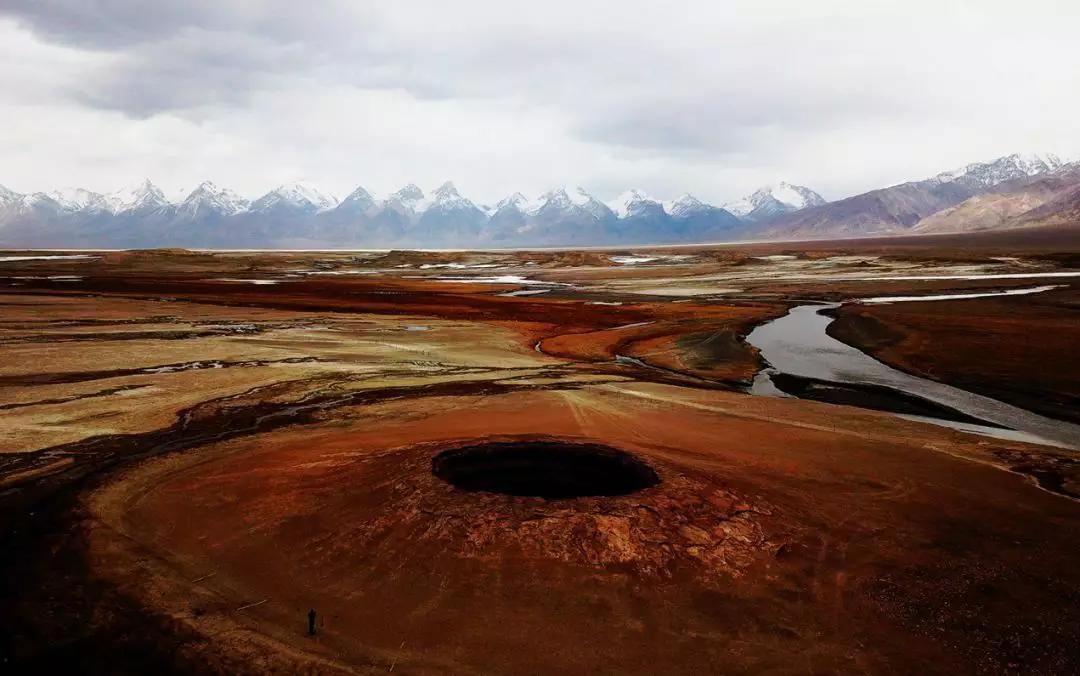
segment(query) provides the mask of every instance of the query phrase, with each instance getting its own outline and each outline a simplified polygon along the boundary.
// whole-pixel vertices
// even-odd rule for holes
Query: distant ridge
[[[252,201],[208,181],[173,201],[149,180],[108,195],[77,188],[21,195],[0,185],[0,247],[197,247],[278,248],[578,246],[712,242],[746,239],[789,239],[853,237],[1021,226],[1023,222],[1059,222],[1080,216],[1080,170],[1053,155],[1012,155],[828,203],[813,189],[784,182],[761,188],[744,198],[718,207],[686,194],[673,201],[658,200],[635,188],[604,204],[581,187],[559,187],[532,198],[517,192],[493,205],[476,204],[462,195],[450,181],[428,192],[411,183],[380,200],[360,186],[341,200],[302,183],[283,185]],[[1010,191],[1027,191],[1010,198]]]
[[[547,245],[598,245],[615,243],[689,242],[728,237],[744,224],[729,212],[686,195],[669,206],[641,195],[620,214],[579,187],[558,187],[532,199],[516,193],[492,206],[474,204],[448,182],[428,193],[412,183],[380,200],[360,186],[342,200],[300,183],[280,186],[251,202],[207,180],[178,201],[170,202],[152,182],[148,181],[110,196],[77,189],[53,193],[19,194],[0,186],[0,246],[211,247],[406,246],[417,247]]]
[[[838,237],[862,237],[920,231],[915,227],[925,218],[992,190],[997,186],[1010,181],[1024,180],[1062,170],[1068,165],[1055,155],[1046,156],[1013,154],[988,162],[970,164],[958,170],[941,173],[931,178],[902,184],[807,208],[769,220],[762,234],[768,239],[808,239]]]

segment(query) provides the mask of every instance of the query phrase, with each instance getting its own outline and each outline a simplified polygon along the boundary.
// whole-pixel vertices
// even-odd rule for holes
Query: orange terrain
[[[606,252],[115,252],[4,263],[0,289],[0,661],[23,673],[517,674],[522,673],[1075,673],[1080,670],[1080,464],[1073,450],[972,434],[871,409],[866,392],[853,389],[846,406],[748,393],[766,363],[745,336],[798,303],[889,294],[1001,290],[1029,283],[962,279],[975,271],[1062,270],[1062,261],[1033,251],[1030,260],[1002,264],[999,252],[917,252],[854,245],[799,253],[778,245],[655,251],[648,265],[621,265]],[[1076,292],[1062,287],[1044,295],[888,305],[844,304],[830,332],[896,367],[1065,418],[1076,394],[1069,356]],[[940,273],[960,281],[889,279]]]
[[[1068,602],[1080,587],[1076,505],[982,461],[982,443],[871,412],[835,416],[829,405],[779,400],[760,406],[740,394],[689,394],[679,387],[618,382],[485,396],[431,396],[419,412],[409,400],[338,410],[315,424],[213,446],[139,467],[97,493],[90,503],[103,525],[91,540],[91,563],[160,613],[183,618],[201,632],[223,637],[204,658],[226,666],[228,654],[252,654],[299,671],[316,664],[341,670],[382,671],[394,664],[405,673],[656,672],[751,672],[904,672],[1014,663],[1036,671],[1060,671],[1076,657],[1069,639],[1079,627]],[[600,443],[628,451],[655,470],[661,483],[630,494],[553,500],[460,490],[432,474],[432,458],[442,451],[482,440],[518,441],[539,439]],[[309,605],[325,618],[315,641],[300,632]]]

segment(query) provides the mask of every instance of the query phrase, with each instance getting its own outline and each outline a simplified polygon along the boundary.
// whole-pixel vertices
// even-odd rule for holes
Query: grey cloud
[[[900,3],[857,3],[841,0],[754,2],[627,3],[550,0],[542,5],[474,1],[398,0],[380,3],[308,0],[0,0],[0,30],[13,19],[40,44],[75,48],[40,68],[65,77],[28,77],[26,68],[7,80],[10,106],[56,98],[56,108],[93,120],[121,117],[116,126],[156,121],[246,141],[253,147],[287,145],[286,137],[304,140],[286,159],[318,158],[321,165],[345,152],[379,171],[396,161],[453,168],[505,160],[498,172],[551,172],[548,182],[575,180],[565,173],[580,170],[577,180],[662,181],[677,170],[679,183],[695,175],[705,187],[735,163],[750,173],[731,180],[756,182],[762,172],[811,183],[822,156],[845,157],[843,188],[866,181],[866,164],[886,154],[910,156],[912,138],[952,135],[923,152],[963,161],[1026,147],[997,148],[1002,130],[1027,129],[1011,138],[1041,140],[1057,128],[1047,117],[1071,109],[1066,65],[1079,56],[1066,20],[1045,24],[1039,11],[990,0],[961,12],[924,18],[937,6],[929,0]],[[903,172],[940,170],[937,159],[920,164],[893,159]],[[1023,81],[1024,95],[992,96],[1004,82]],[[482,168],[472,174],[488,184],[511,182],[482,178]],[[1011,50],[995,48],[1006,36]],[[911,175],[890,169],[897,180]]]
[[[495,11],[462,18],[455,15],[462,8],[410,2],[361,12],[347,3],[331,2],[310,4],[270,0],[236,3],[206,1],[145,3],[132,0],[15,0],[4,9],[52,40],[114,52],[118,58],[87,75],[73,94],[80,102],[142,118],[161,112],[201,115],[204,107],[245,106],[255,92],[286,91],[298,80],[371,89],[401,89],[420,99],[445,100],[499,98],[559,111],[580,140],[628,149],[667,152],[735,152],[745,149],[762,126],[811,127],[851,108],[852,101],[831,99],[824,89],[804,85],[805,74],[786,67],[789,56],[757,64],[762,76],[756,80],[744,78],[746,40],[720,22],[716,42],[701,42],[712,37],[701,29],[685,36],[686,45],[655,41],[648,25],[612,26],[606,30],[545,15],[488,27],[482,20],[501,18]],[[855,108],[873,108],[873,96],[859,96]],[[717,21],[717,15],[706,12],[702,25]],[[437,19],[414,27],[413,20]],[[438,18],[457,23],[442,27]]]
[[[227,3],[199,0],[181,3],[163,2],[148,3],[137,0],[8,0],[0,10],[4,14],[15,17],[40,35],[57,42],[80,47],[110,50],[141,44],[169,36],[186,27],[215,27],[229,23]]]
[[[0,15],[12,16],[45,39],[59,44],[109,53],[116,58],[88,73],[70,94],[82,103],[142,118],[159,112],[182,112],[206,106],[243,105],[254,91],[287,87],[292,78],[316,75],[324,64],[342,56],[340,50],[363,39],[374,26],[374,20],[337,2],[324,3],[318,11],[304,3],[271,0],[237,3],[203,0],[146,3],[135,0],[13,0],[0,8]]]
[[[301,45],[280,45],[247,34],[187,29],[164,41],[140,46],[108,67],[97,72],[74,91],[80,100],[96,107],[123,111],[133,117],[145,117],[160,112],[195,109],[201,106],[239,105],[244,103],[252,91],[281,86],[304,70],[311,57]]]
[[[0,7],[0,14],[13,17],[40,35],[59,43],[91,49],[116,50],[164,39],[188,29],[201,29],[206,31],[251,32],[275,41],[288,42],[304,38],[317,41],[348,29],[351,24],[350,18],[365,17],[365,22],[372,19],[343,1],[297,2],[289,0],[250,0],[242,2],[228,2],[221,0],[69,0],[6,0]]]

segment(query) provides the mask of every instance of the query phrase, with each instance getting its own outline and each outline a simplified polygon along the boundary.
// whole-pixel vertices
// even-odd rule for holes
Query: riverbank
[[[1080,344],[1080,290],[1076,284],[1030,296],[880,305],[846,304],[835,312],[837,320],[828,327],[829,335],[905,372],[946,383],[1058,419],[1080,424],[1080,362],[1070,356]]]

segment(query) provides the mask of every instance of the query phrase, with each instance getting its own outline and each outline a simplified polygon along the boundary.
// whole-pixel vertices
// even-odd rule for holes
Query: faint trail
[[[105,397],[125,392],[153,387],[151,384],[140,384],[136,385],[126,385],[107,389],[89,393],[56,398],[14,403],[0,404],[0,410],[8,410],[26,407],[56,405],[93,398]]]
[[[249,368],[280,364],[295,364],[316,363],[324,360],[314,357],[294,357],[289,358],[270,360],[227,361],[217,360],[203,360],[133,368],[77,372],[38,373],[0,376],[0,386],[17,385],[31,385],[64,384],[132,376],[157,374],[209,369],[240,368]]]
[[[605,389],[629,396],[675,404],[699,410],[709,411],[746,419],[755,420],[812,430],[866,439],[880,439],[885,437],[828,426],[796,421],[763,414],[752,413],[717,405],[709,405],[677,398],[658,395],[622,388],[616,385],[603,384],[595,386],[600,389]],[[902,437],[894,437],[898,441],[902,441]]]

